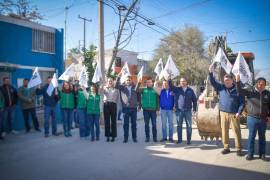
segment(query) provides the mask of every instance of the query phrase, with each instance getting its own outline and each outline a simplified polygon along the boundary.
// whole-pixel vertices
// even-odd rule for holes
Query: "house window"
[[[32,32],[32,50],[37,52],[54,53],[55,53],[55,34],[51,32],[48,32],[36,29],[33,29]]]

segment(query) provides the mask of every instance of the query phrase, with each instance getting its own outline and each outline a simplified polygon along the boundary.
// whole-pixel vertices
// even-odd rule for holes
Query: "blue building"
[[[31,76],[35,67],[39,67],[39,71],[45,84],[47,77],[55,72],[61,74],[64,68],[63,57],[63,29],[58,29],[51,27],[13,17],[5,16],[0,16],[0,85],[2,85],[2,78],[7,76],[11,78],[12,85],[17,88],[21,86],[24,78],[31,78]],[[14,123],[14,127],[18,130],[24,128],[24,125],[20,109],[18,106],[16,116],[16,120]],[[37,102],[39,109],[42,109],[41,104]]]

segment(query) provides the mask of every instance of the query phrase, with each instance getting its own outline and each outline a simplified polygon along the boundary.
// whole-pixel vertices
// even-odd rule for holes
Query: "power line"
[[[261,42],[270,41],[270,38],[265,38],[267,39],[263,39],[251,40],[245,41],[231,42],[227,44],[241,44],[248,43]]]

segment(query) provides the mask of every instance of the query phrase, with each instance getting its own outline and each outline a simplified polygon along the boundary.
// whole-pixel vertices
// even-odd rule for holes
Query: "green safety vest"
[[[78,90],[77,102],[78,104],[77,103],[77,108],[81,108],[81,109],[86,107],[87,100],[82,90]]]
[[[141,100],[142,102],[142,108],[145,109],[149,109],[156,110],[157,108],[158,103],[157,102],[157,95],[156,91],[152,88],[144,88],[142,92]]]
[[[92,94],[89,94],[89,97],[87,103],[87,114],[100,114],[100,95],[93,96]]]
[[[60,95],[61,99],[60,100],[60,104],[61,108],[65,108],[72,109],[74,108],[74,95],[71,91],[70,93],[61,92]]]
[[[4,97],[0,91],[0,109],[3,109],[4,107]]]

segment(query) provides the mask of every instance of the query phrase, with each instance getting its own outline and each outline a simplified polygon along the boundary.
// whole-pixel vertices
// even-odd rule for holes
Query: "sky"
[[[227,34],[228,44],[234,52],[242,51],[249,52],[253,52],[255,55],[254,65],[256,69],[266,70],[270,70],[270,0],[177,0],[141,0],[139,14],[151,19],[157,24],[171,31],[181,30],[186,25],[195,25],[203,32],[205,41],[205,48],[207,48],[209,42],[214,36]],[[98,0],[30,0],[31,4],[37,6],[45,19],[41,21],[42,24],[59,28],[64,28],[65,10],[66,6],[70,7],[67,14],[67,49],[79,46],[79,40],[83,41],[83,21],[78,19],[78,15],[92,20],[92,22],[87,22],[86,31],[86,45],[94,44],[98,46]],[[139,57],[147,60],[151,60],[155,49],[157,48],[161,38],[165,37],[169,33],[155,26],[150,26],[161,32],[157,32],[145,26],[138,24],[134,35],[130,43],[126,49],[132,51],[139,52]],[[117,31],[118,17],[111,8],[105,5],[104,10],[105,40],[105,48],[108,49],[113,47],[115,41],[112,32]],[[130,4],[130,0],[116,0],[126,5]],[[104,0],[110,2],[114,0]]]

